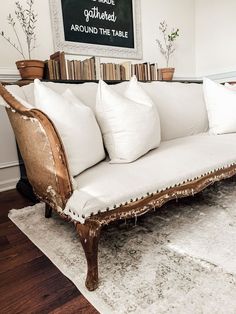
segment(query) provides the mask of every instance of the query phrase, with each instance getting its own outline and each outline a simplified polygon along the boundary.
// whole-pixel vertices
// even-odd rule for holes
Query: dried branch
[[[8,22],[12,27],[18,42],[20,49],[18,50],[17,48],[18,52],[19,50],[20,52],[24,59],[25,59],[25,56],[23,50],[22,45],[17,32],[15,28],[15,22],[12,16],[11,15],[10,13],[8,17]],[[16,49],[16,45],[12,45],[15,47]]]
[[[25,36],[26,41],[28,58],[31,59],[31,52],[35,49],[36,45],[36,37],[35,33],[37,18],[37,13],[36,15],[33,9],[34,1],[35,0],[27,0],[26,5],[27,3],[27,7],[25,8],[21,5],[19,1],[16,1],[15,4],[16,6],[15,15],[20,25]],[[8,17],[8,22],[12,27],[18,43],[19,47],[12,41],[11,42],[10,38],[6,37],[3,31],[0,33],[2,37],[10,43],[24,58],[25,60],[25,55],[22,46],[22,42],[21,44],[20,38],[15,27],[15,22],[10,13]]]
[[[168,29],[168,26],[166,22],[165,21],[161,22],[159,26],[159,30],[162,34],[163,38],[163,45],[159,39],[156,40],[156,43],[157,41],[161,53],[165,58],[167,68],[169,65],[169,61],[170,57],[174,52],[175,50],[174,43],[178,36],[179,38],[179,29],[172,29],[172,30],[169,34],[167,33]]]
[[[5,36],[5,34],[2,30],[0,33],[0,35],[13,47],[21,54],[24,59],[25,57],[24,55],[19,48],[17,47],[15,43],[11,42],[10,38]]]

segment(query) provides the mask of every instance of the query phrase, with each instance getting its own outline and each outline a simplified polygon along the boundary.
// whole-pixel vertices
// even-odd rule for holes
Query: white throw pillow
[[[124,96],[117,93],[103,81],[99,81],[96,106],[96,115],[102,131],[105,145],[112,163],[127,163],[135,160],[149,151],[159,146],[160,142],[160,125],[159,116],[156,107],[148,95],[144,91],[138,83],[136,78],[134,76],[129,83],[125,92]]]
[[[224,86],[209,79],[205,78],[203,82],[203,87],[205,100],[208,114],[209,124],[209,132],[213,134],[218,134],[231,133],[236,132],[236,92]]]
[[[65,91],[64,96],[57,93],[46,86],[38,80],[34,80],[35,107],[47,114],[50,119],[52,120],[60,135],[65,148],[71,174],[74,177],[86,169],[94,165],[106,157],[105,155],[101,133],[94,115],[91,109],[85,105],[69,90]]]

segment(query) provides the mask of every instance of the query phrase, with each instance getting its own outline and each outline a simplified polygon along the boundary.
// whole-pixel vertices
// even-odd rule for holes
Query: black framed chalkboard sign
[[[84,55],[93,55],[97,56],[121,58],[138,59],[142,58],[141,20],[140,4],[140,0],[50,0],[50,6],[54,44],[56,50],[62,50],[68,53]]]

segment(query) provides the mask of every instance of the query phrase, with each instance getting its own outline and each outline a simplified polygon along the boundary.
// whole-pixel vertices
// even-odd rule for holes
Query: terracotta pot
[[[162,79],[167,81],[171,81],[173,79],[173,75],[175,70],[175,68],[162,68],[161,71],[162,75]]]
[[[44,71],[44,67],[45,63],[43,61],[37,60],[22,60],[16,62],[16,65],[20,73],[22,79],[25,80],[32,80],[38,78],[38,79],[42,79],[43,77]]]

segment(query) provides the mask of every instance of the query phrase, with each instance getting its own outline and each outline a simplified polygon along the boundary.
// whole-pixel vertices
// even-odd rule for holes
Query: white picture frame
[[[129,59],[142,59],[142,45],[141,22],[141,15],[140,0],[132,0],[133,10],[133,21],[134,47],[132,48],[119,47],[110,45],[103,45],[90,43],[86,43],[70,41],[66,41],[65,37],[63,19],[62,5],[61,0],[49,0],[50,6],[52,28],[54,47],[56,51],[59,50],[69,54],[74,54],[96,56]]]

